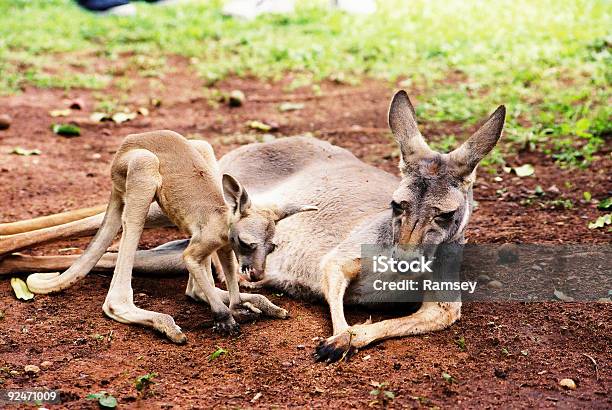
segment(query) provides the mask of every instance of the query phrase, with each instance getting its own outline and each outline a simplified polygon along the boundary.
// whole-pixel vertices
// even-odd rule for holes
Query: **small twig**
[[[346,350],[343,354],[340,360],[340,362],[343,362],[351,350],[352,340],[355,334],[350,330],[346,330],[349,334],[349,341],[348,346]]]
[[[587,354],[583,353],[581,354],[589,359],[590,359],[594,366],[596,374],[596,380],[599,381],[599,378],[598,365],[595,359],[591,356]]]

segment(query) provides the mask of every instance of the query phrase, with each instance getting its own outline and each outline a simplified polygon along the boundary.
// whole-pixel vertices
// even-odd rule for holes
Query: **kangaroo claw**
[[[320,342],[316,348],[313,357],[316,362],[322,362],[331,363],[350,358],[356,351],[355,347],[351,345],[351,334],[347,332],[327,339],[327,340]]]

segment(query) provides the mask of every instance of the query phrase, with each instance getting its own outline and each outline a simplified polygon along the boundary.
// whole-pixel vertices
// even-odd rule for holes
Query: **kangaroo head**
[[[273,241],[275,233],[276,223],[283,219],[300,212],[318,210],[315,206],[291,204],[280,206],[275,205],[259,206],[252,203],[246,190],[235,178],[228,174],[224,174],[222,178],[223,193],[232,215],[232,221],[229,234],[232,247],[237,258],[241,272],[248,275],[250,280],[255,281],[261,280],[264,275],[266,259],[267,255],[274,251],[276,245]]]
[[[401,154],[400,167],[402,178],[400,185],[394,193],[391,203],[392,213],[393,239],[395,243],[415,245],[423,244],[436,245],[445,242],[463,241],[463,233],[471,215],[472,188],[478,163],[493,149],[501,135],[505,119],[505,106],[500,106],[479,129],[462,145],[447,155],[431,150],[418,130],[414,109],[406,92],[402,90],[396,93],[391,103],[389,111],[389,125],[399,145]]]

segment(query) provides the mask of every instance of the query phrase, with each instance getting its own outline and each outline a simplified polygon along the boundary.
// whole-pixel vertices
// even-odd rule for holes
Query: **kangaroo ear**
[[[481,127],[466,141],[459,147],[450,153],[450,158],[457,168],[460,176],[465,177],[472,173],[478,164],[495,146],[501,136],[505,121],[506,109],[504,105],[500,105],[495,111]]]
[[[231,207],[233,213],[238,213],[243,214],[251,207],[251,203],[248,194],[241,184],[232,176],[228,174],[223,174],[222,181],[223,192],[226,203]]]
[[[403,171],[412,163],[416,162],[423,157],[431,156],[433,152],[426,143],[418,129],[415,110],[405,90],[400,90],[394,96],[391,102],[388,115],[389,124],[394,136],[400,147],[401,155],[400,169]]]
[[[275,211],[276,217],[277,222],[283,219],[293,215],[297,213],[311,211],[318,211],[318,207],[310,205],[288,204],[279,208]]]

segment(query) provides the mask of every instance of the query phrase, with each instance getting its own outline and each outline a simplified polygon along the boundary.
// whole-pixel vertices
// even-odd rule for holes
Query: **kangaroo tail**
[[[121,226],[121,216],[123,209],[123,203],[120,197],[114,192],[109,203],[100,228],[84,253],[66,271],[61,274],[55,273],[37,273],[30,275],[27,279],[27,285],[32,292],[44,294],[61,291],[68,288],[88,274],[105,253]]]
[[[98,214],[104,212],[108,205],[98,205],[98,206],[70,211],[57,214],[20,221],[0,224],[0,236],[19,234],[65,224]]]

